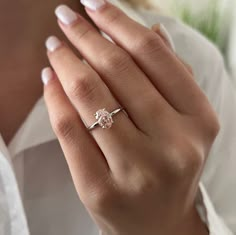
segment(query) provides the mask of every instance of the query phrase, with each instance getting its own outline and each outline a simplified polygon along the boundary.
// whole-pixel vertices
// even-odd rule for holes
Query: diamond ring
[[[111,128],[114,121],[112,117],[116,114],[123,110],[124,108],[121,107],[117,109],[110,113],[104,108],[97,111],[94,115],[97,121],[89,127],[87,129],[90,131],[99,126],[103,128],[103,129],[107,129]]]

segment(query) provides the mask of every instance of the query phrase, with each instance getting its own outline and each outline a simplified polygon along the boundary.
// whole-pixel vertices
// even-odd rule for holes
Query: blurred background
[[[221,51],[225,59],[226,65],[231,73],[235,83],[236,83],[236,0],[150,0],[158,6],[162,6],[164,12],[177,17],[193,27],[200,31],[212,41]]]

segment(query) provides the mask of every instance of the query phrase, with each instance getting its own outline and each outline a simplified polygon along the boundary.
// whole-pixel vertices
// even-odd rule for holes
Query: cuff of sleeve
[[[200,181],[199,188],[196,200],[196,207],[201,219],[207,226],[209,231],[209,235],[233,235],[233,233],[229,230],[224,222],[216,212],[212,203],[207,193],[205,188],[201,182]]]

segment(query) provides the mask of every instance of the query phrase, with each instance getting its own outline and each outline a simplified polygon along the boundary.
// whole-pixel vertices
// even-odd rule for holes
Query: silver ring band
[[[125,108],[121,107],[115,110],[110,113],[108,111],[107,112],[105,108],[103,109],[98,110],[94,115],[97,120],[96,122],[86,129],[88,129],[90,131],[100,126],[101,127],[104,129],[108,129],[111,128],[111,127],[114,122],[112,117],[119,112],[125,110],[123,109]]]

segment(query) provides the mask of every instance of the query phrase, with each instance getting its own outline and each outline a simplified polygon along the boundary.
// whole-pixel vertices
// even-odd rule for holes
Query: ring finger
[[[70,48],[56,38],[51,36],[47,43],[48,55],[50,62],[56,73],[64,89],[66,94],[80,115],[86,126],[90,126],[96,121],[94,115],[97,110],[105,108],[108,112],[112,112],[120,106],[105,84],[94,70],[77,58]],[[114,122],[115,122],[110,130],[99,128],[92,130],[92,134],[107,159],[109,165],[114,163],[117,164],[117,161],[122,161],[122,154],[116,154],[120,149],[124,149],[128,142],[129,142],[139,133],[141,133],[127,116],[124,112],[120,112],[114,116]],[[111,148],[113,155],[120,156],[119,159],[111,156]],[[127,128],[129,132],[127,135]]]

